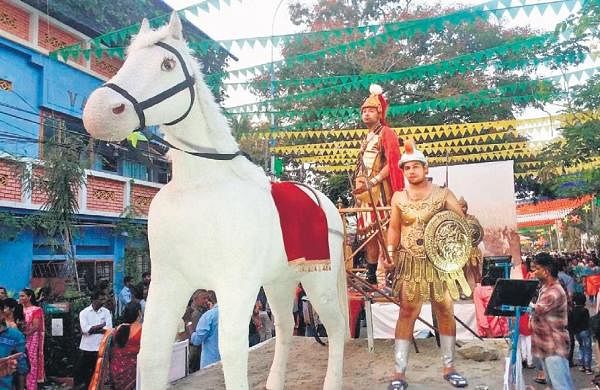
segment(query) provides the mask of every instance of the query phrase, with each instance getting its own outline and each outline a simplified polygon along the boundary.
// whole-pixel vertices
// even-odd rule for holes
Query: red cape
[[[389,169],[389,175],[392,191],[401,191],[404,187],[404,182],[403,173],[398,164],[401,156],[400,147],[396,133],[388,126],[383,126],[381,133],[382,143],[387,162]]]

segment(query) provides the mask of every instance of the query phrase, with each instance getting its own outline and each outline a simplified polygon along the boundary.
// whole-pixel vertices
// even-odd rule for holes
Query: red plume
[[[411,154],[414,153],[415,145],[414,141],[415,140],[409,139],[404,142],[405,153],[407,154]]]
[[[384,126],[388,126],[387,122],[386,121],[386,116],[388,107],[388,103],[383,94],[379,94],[378,97],[379,100],[381,105],[381,117],[380,121]]]

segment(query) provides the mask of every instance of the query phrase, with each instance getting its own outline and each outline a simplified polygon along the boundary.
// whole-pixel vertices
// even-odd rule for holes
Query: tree
[[[346,53],[309,62],[282,67],[275,72],[275,79],[280,80],[324,77],[339,75],[385,74],[456,57],[462,54],[479,51],[533,35],[528,29],[505,29],[488,21],[480,20],[474,23],[448,24],[438,31],[432,30],[426,33],[418,33],[410,39],[391,40],[374,46],[359,47]],[[528,53],[515,54],[507,53],[490,65],[484,64],[472,71],[421,78],[411,81],[390,81],[383,85],[391,104],[408,104],[491,88],[530,79],[520,74],[527,74],[534,69],[533,63],[527,61],[550,52],[556,56],[580,53],[582,48],[574,46],[566,48],[557,46],[552,48],[539,48]],[[299,3],[290,6],[291,20],[309,32],[345,27],[360,26],[375,22],[381,23],[422,19],[449,13],[455,10],[431,6],[411,7],[410,2],[404,3],[393,0],[349,0],[336,2],[321,0],[313,8]],[[487,121],[513,118],[513,108],[522,108],[528,104],[522,101],[505,101],[501,103],[473,108],[461,108],[412,114],[390,119],[391,125],[400,126]],[[277,110],[303,110],[344,106],[358,108],[368,90],[355,90],[339,95],[326,94],[292,103],[274,103]],[[370,35],[366,33],[360,36],[344,37],[326,42],[310,40],[293,41],[285,45],[282,52],[286,58],[352,40],[365,38]],[[277,96],[290,96],[307,91],[312,88],[301,84],[277,88]],[[256,83],[254,90],[260,97],[271,98],[271,91],[262,83]],[[523,66],[516,69],[504,67],[502,63],[523,57]],[[342,124],[338,121],[332,127],[351,128],[361,124],[357,120]],[[318,121],[319,117],[305,117],[304,121]],[[560,60],[550,61],[551,66],[559,67]],[[256,81],[268,79],[269,75],[264,75]]]
[[[237,139],[241,150],[248,154],[254,163],[260,166],[267,167],[269,163],[268,158],[269,153],[268,148],[268,139],[247,136],[254,132],[269,132],[269,123],[252,123],[249,118],[245,117],[239,119],[233,118],[229,118],[229,122],[231,127],[233,136]]]
[[[535,36],[528,28],[505,29],[487,20],[479,19],[473,23],[445,24],[440,27],[417,33],[408,38],[392,39],[372,45],[362,45],[360,40],[375,36],[373,32],[355,33],[351,36],[343,35],[326,41],[307,38],[286,43],[281,53],[287,59],[301,54],[352,41],[358,42],[353,49],[312,61],[283,65],[274,72],[275,80],[301,80],[297,83],[277,83],[276,97],[291,97],[314,90],[313,85],[302,83],[303,79],[336,76],[382,74],[404,70],[499,46],[519,39]],[[576,44],[566,45],[553,44],[519,53],[508,52],[501,54],[491,63],[481,63],[472,70],[417,77],[416,79],[386,81],[383,86],[390,104],[403,105],[434,100],[530,80],[529,76],[542,58],[547,58],[549,67],[559,68],[565,63],[576,63],[582,59],[584,48]],[[299,1],[290,6],[291,21],[309,32],[405,21],[407,25],[419,23],[419,19],[431,18],[459,11],[455,9],[426,5],[413,5],[411,1],[383,0],[352,0],[336,1],[320,0],[313,7]],[[348,107],[358,108],[369,91],[365,89],[350,88],[342,94],[316,94],[304,99],[272,100],[272,109],[282,111],[294,110],[308,113],[299,118],[281,118],[276,127],[308,123],[315,124],[312,128],[354,128],[363,126],[358,118],[351,119],[330,117],[326,118],[313,112],[321,108]],[[502,120],[515,118],[513,112],[529,105],[529,101],[516,98],[469,108],[459,106],[440,110],[433,107],[426,111],[388,118],[388,123],[393,127]],[[273,94],[268,87],[271,75],[263,75],[255,79],[253,90],[260,98],[271,99]],[[558,91],[549,83],[540,83],[526,92],[548,99]],[[346,181],[334,178],[330,180],[318,180],[323,190]],[[279,141],[278,145],[302,142],[326,142],[334,140],[305,138],[301,141],[295,140]],[[517,136],[509,141],[525,141],[524,137]],[[507,63],[519,63],[508,67]]]
[[[533,194],[540,195],[539,190],[556,197],[571,197],[589,194],[599,195],[600,191],[600,155],[600,117],[597,111],[600,107],[600,76],[596,75],[588,80],[585,84],[573,87],[567,97],[565,113],[568,119],[564,121],[560,136],[543,149],[539,159],[544,162],[538,173],[536,180],[529,180]],[[572,45],[585,45],[600,37],[600,0],[590,0],[582,3],[582,7],[577,14],[571,16],[565,21],[557,25],[556,32],[571,31],[574,36],[565,44]]]
[[[554,196],[561,197],[569,197],[600,193],[600,164],[595,166],[588,163],[599,163],[600,153],[600,119],[597,111],[600,106],[600,76],[593,76],[584,85],[573,88],[567,111],[568,119],[560,130],[562,135],[545,147],[539,159],[545,163],[538,173],[538,179],[542,186],[549,189]]]
[[[24,171],[22,179],[25,184],[26,191],[44,193],[47,197],[42,207],[39,226],[46,232],[49,239],[54,239],[57,246],[66,259],[67,268],[65,276],[73,280],[78,291],[81,291],[78,274],[73,244],[76,214],[79,208],[78,199],[79,191],[85,184],[84,164],[86,164],[85,153],[87,147],[86,136],[64,129],[66,131],[57,131],[54,136],[49,139],[45,140],[44,149],[45,160],[41,170]]]

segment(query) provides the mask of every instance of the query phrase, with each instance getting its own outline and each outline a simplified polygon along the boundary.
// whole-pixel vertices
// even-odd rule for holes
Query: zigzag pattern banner
[[[427,31],[426,27],[437,27],[438,23],[431,23],[431,17],[426,20],[422,19],[415,21],[406,21],[355,27],[348,27],[339,29],[280,35],[255,37],[216,41],[206,40],[196,42],[194,49],[202,53],[212,48],[223,46],[229,50],[238,49],[273,46],[306,40],[310,42],[328,42],[334,39],[350,38],[358,35],[373,34],[383,31],[391,31],[401,29],[409,30],[412,36],[419,32]],[[532,4],[525,4],[525,1],[519,1],[517,5],[511,5],[512,2],[492,1],[469,9],[473,12],[480,12],[480,17],[487,13],[494,15],[499,19],[504,18],[514,19],[521,12],[528,18],[536,9],[541,16],[550,11],[556,16],[564,7],[570,12],[574,11],[579,2],[572,0],[561,0]],[[458,24],[463,10],[443,16],[451,24]]]
[[[526,171],[522,172],[515,172],[514,175],[517,178],[537,177],[539,170],[543,165],[543,162],[539,161],[534,161],[532,162],[516,162],[515,165],[521,167],[538,168],[536,169],[530,169]],[[574,166],[570,167],[565,167],[564,170],[566,174],[573,174],[600,168],[600,158],[594,158],[591,162],[578,164]]]
[[[443,141],[427,142],[419,142],[419,148],[422,148],[430,153],[436,153],[445,152],[448,150],[467,150],[466,148],[488,147],[486,145],[502,145],[502,143],[480,144],[483,142],[504,141],[519,135],[515,130],[508,130],[495,133],[463,138],[445,139]],[[345,153],[348,149],[352,152],[359,149],[362,140],[352,140],[350,141],[340,141],[328,143],[292,145],[286,146],[276,146],[271,148],[272,153],[290,156],[337,154]]]
[[[390,40],[408,39],[419,33],[424,33],[430,31],[441,31],[446,24],[457,25],[464,23],[472,23],[478,20],[494,15],[499,19],[506,17],[512,18],[522,10],[526,15],[530,15],[533,10],[537,10],[542,14],[551,9],[556,14],[561,11],[564,5],[571,13],[579,3],[579,0],[555,1],[533,4],[525,4],[526,0],[516,0],[516,5],[505,4],[501,1],[491,1],[485,4],[454,12],[441,16],[411,20],[380,25],[378,30],[374,30],[375,36],[369,36],[338,45],[331,46],[324,49],[299,55],[281,60],[221,73],[217,76],[209,75],[209,77],[225,78],[230,77],[254,77],[278,69],[282,66],[297,63],[302,63],[325,57],[329,55],[344,54],[350,50],[386,42]],[[339,30],[321,32],[323,42],[329,42],[332,34],[340,34]],[[356,31],[347,36],[354,38],[360,32]],[[227,48],[229,42],[222,42]],[[260,37],[259,41],[265,41],[264,37]],[[350,31],[348,28],[341,31]],[[500,8],[492,8],[496,5]]]
[[[393,129],[399,137],[408,138],[412,138],[418,141],[423,141],[430,140],[439,135],[446,138],[452,138],[470,136],[483,133],[489,129],[496,129],[494,130],[513,128],[525,121],[509,120],[497,121],[481,122],[441,125],[419,126],[402,127]],[[294,139],[296,140],[308,138],[313,139],[343,139],[345,140],[365,137],[369,129],[346,129],[344,130],[323,130],[301,131],[277,132],[269,132],[247,133],[242,137],[272,138],[270,139]],[[299,147],[306,145],[295,145]]]
[[[549,10],[557,14],[564,8],[573,12],[579,4],[579,0],[559,0],[526,5],[526,0],[516,0],[512,2],[492,1],[477,6],[436,17],[396,22],[378,25],[361,26],[314,32],[263,37],[243,38],[217,41],[205,40],[190,42],[190,48],[202,55],[211,50],[241,48],[271,45],[275,46],[284,43],[303,40],[329,42],[333,39],[349,38],[371,34],[375,35],[332,47],[319,51],[304,54],[284,60],[231,71],[225,73],[209,75],[214,78],[253,76],[266,72],[285,64],[301,63],[334,54],[342,54],[350,50],[386,42],[391,39],[401,39],[410,38],[416,34],[433,30],[440,31],[447,23],[457,25],[463,23],[470,23],[493,15],[499,19],[506,17],[514,19],[521,11],[528,17],[536,9],[542,16]],[[76,59],[83,55],[87,60],[92,53],[99,57],[104,54],[123,59],[125,50],[124,43],[139,31],[139,23],[98,36],[85,42],[58,49],[49,53],[54,59],[61,58],[66,62],[70,58]],[[196,15],[200,12],[209,12],[213,9],[220,10],[222,4],[230,5],[232,0],[205,0],[177,11],[183,18],[188,11]],[[169,13],[150,19],[151,27],[157,27],[168,21]]]
[[[77,59],[82,55],[89,57],[91,51],[99,58],[105,53],[110,56],[118,57],[123,60],[125,48],[123,46],[119,47],[113,47],[117,45],[125,45],[123,44],[140,30],[140,22],[132,25],[100,35],[95,38],[76,44],[67,46],[53,51],[49,53],[50,57],[56,59],[61,58],[66,62],[70,58]],[[196,15],[200,12],[210,12],[213,10],[220,10],[222,3],[230,7],[232,0],[203,0],[177,11],[180,17],[185,17],[185,12],[190,12]],[[164,24],[169,20],[171,13],[168,13],[149,19],[150,27],[157,28]],[[113,46],[111,47],[105,47],[102,45]],[[236,0],[240,2],[244,0]],[[85,47],[90,46],[90,48]]]

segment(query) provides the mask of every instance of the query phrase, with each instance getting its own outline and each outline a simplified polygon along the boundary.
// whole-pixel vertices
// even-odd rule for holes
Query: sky
[[[200,13],[198,17],[188,13],[191,21],[215,40],[219,40],[287,34],[301,31],[299,27],[293,25],[289,19],[288,7],[294,0],[231,0],[230,6],[223,4],[220,10],[211,9],[208,13]],[[273,51],[270,46],[263,48],[257,45],[252,49],[248,48],[244,49],[232,48],[231,52],[238,57],[239,61],[230,61],[228,70],[233,70],[270,62],[282,58],[276,47]],[[505,19],[501,22],[508,27],[529,25],[535,29],[546,30],[553,30],[555,25],[570,14],[564,6],[557,16],[549,8],[543,16],[534,11],[528,19],[522,11],[513,19]],[[224,102],[224,106],[228,107],[255,102],[256,98],[248,92],[240,91],[235,92],[229,91],[230,97]],[[481,0],[438,0],[442,5],[447,6],[459,4],[470,6],[481,4],[485,2]],[[177,10],[198,2],[198,0],[163,0]],[[527,110],[520,115],[524,117],[540,117],[548,114],[534,110]],[[526,4],[535,4],[549,0],[526,0]],[[413,3],[424,3],[431,4],[431,1],[417,0]],[[552,112],[560,108],[551,106],[546,109]],[[509,6],[513,0],[502,0],[505,5]],[[543,76],[554,75],[549,72],[543,71]],[[315,0],[304,0],[305,3],[312,4]],[[247,80],[229,79],[230,82],[243,81]],[[586,63],[583,67],[591,67],[591,63]]]

